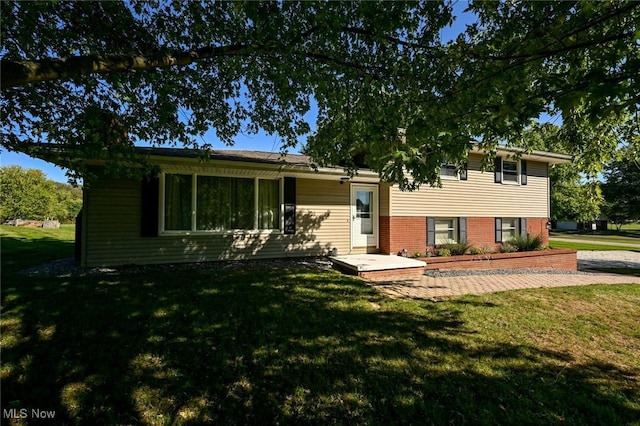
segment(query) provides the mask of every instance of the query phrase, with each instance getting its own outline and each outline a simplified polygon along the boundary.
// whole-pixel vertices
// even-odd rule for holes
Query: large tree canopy
[[[597,160],[611,156],[625,134],[626,142],[637,140],[640,97],[640,3],[630,1],[588,2],[471,2],[468,9],[478,18],[454,39],[443,38],[454,19],[451,2],[198,2],[173,1],[93,2],[2,2],[2,104],[2,145],[7,148],[43,155],[33,143],[53,142],[71,167],[81,168],[75,157],[99,157],[122,164],[123,157],[130,159],[130,146],[140,141],[162,144],[209,147],[202,137],[211,127],[225,144],[232,144],[237,133],[263,131],[280,136],[286,150],[315,127],[305,150],[320,164],[343,164],[353,173],[361,160],[388,180],[409,188],[413,183],[436,182],[442,161],[462,162],[473,140],[479,140],[490,153],[500,144],[521,144],[521,131],[542,114],[562,117],[563,128],[572,142],[572,151]],[[317,106],[317,123],[307,123],[304,117],[313,105]]]

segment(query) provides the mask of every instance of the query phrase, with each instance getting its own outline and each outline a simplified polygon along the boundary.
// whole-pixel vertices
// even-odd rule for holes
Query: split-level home
[[[442,187],[423,186],[412,192],[401,192],[397,186],[382,182],[376,173],[365,169],[350,179],[341,167],[315,169],[307,156],[248,151],[217,151],[204,163],[194,151],[168,148],[137,148],[162,169],[159,176],[141,181],[103,177],[92,180],[84,192],[84,207],[78,224],[77,255],[82,266],[169,263],[340,254],[380,253],[389,254],[424,252],[444,242],[464,242],[479,247],[495,247],[516,234],[527,233],[548,240],[550,167],[572,160],[570,156],[540,151],[521,153],[512,149],[499,149],[493,171],[481,172],[482,152],[471,151],[465,171],[459,172],[445,165],[442,169]]]

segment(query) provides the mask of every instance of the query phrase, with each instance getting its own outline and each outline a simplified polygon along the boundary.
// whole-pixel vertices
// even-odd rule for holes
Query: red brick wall
[[[527,232],[533,237],[540,235],[542,236],[542,242],[544,246],[548,246],[549,240],[549,231],[546,226],[548,220],[545,218],[527,218]]]
[[[469,217],[467,220],[467,242],[473,246],[480,248],[486,247],[494,250],[500,245],[495,243],[495,218],[491,217]]]
[[[422,258],[427,263],[426,270],[433,270],[437,269],[442,270],[479,269],[542,269],[577,270],[577,258],[575,250],[561,249],[513,253],[499,253],[484,255],[476,255]]]
[[[386,216],[379,216],[379,246],[381,253],[387,254],[391,254],[390,241],[391,243],[390,236],[390,217]]]
[[[382,253],[389,254],[397,254],[405,248],[410,256],[417,252],[424,253],[426,249],[426,217],[380,217],[380,248]],[[388,227],[383,230],[386,225]]]
[[[384,254],[397,254],[405,248],[410,256],[417,252],[425,253],[426,247],[426,217],[396,217],[380,216],[379,223],[380,251]],[[477,247],[485,247],[496,250],[499,245],[495,243],[495,217],[467,217],[467,243]],[[546,228],[547,218],[527,218],[527,232],[533,236],[542,235],[544,245],[548,245],[548,238],[549,234]]]

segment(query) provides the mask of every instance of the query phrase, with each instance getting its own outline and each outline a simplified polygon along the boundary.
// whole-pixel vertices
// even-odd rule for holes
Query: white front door
[[[352,247],[378,247],[378,185],[351,184],[351,211]]]

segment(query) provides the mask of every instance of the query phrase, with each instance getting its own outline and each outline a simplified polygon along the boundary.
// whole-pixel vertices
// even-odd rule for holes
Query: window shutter
[[[459,240],[460,243],[465,244],[467,243],[467,219],[463,217],[459,217],[461,218],[458,218]]]
[[[158,209],[159,203],[159,177],[144,177],[141,182],[141,237],[158,237],[159,213]]]
[[[495,242],[497,243],[502,242],[502,219],[500,218],[495,218]]]
[[[459,173],[459,179],[462,180],[466,181],[468,178],[468,163],[465,163],[461,169]]]
[[[521,236],[525,236],[528,234],[527,229],[527,218],[520,218],[520,234]]]
[[[527,163],[525,160],[521,160],[521,177],[520,181],[521,185],[527,185]]]
[[[284,234],[296,234],[296,178],[290,177],[284,177]]]
[[[427,246],[435,246],[435,218],[433,217],[427,217]]]
[[[502,159],[501,157],[497,157],[495,158],[494,167],[495,172],[494,177],[494,182],[497,183],[501,183],[502,179]]]

